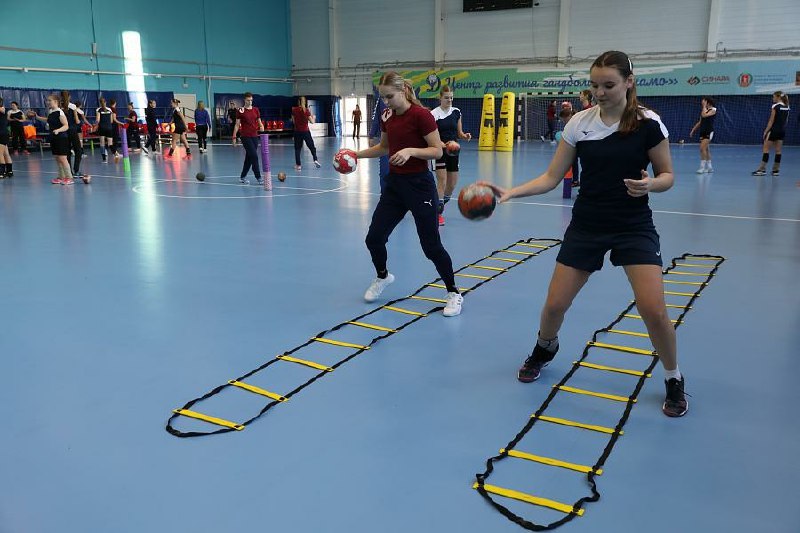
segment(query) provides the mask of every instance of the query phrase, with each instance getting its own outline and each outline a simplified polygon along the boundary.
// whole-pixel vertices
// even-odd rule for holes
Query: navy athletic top
[[[581,189],[574,204],[572,223],[583,230],[601,232],[635,230],[654,228],[647,195],[636,197],[629,196],[623,179],[641,179],[641,172],[651,163],[647,152],[668,137],[668,132],[657,114],[649,110],[643,110],[645,116],[636,131],[623,135],[618,132],[619,122],[607,127],[600,118],[600,108],[596,106],[575,114],[565,127],[562,137],[566,143],[576,148],[581,165]]]
[[[15,111],[10,109],[7,114],[8,118],[24,119],[24,115],[22,110],[19,109]],[[12,127],[22,127],[22,122],[13,121],[11,123]]]
[[[705,116],[701,116],[699,130],[699,134],[702,136],[711,134],[714,130],[714,124],[716,116],[716,112],[713,115],[704,117]],[[708,109],[716,110],[716,108],[712,107]]]
[[[7,134],[8,132],[8,117],[7,113],[3,112],[4,113],[0,113],[0,135]]]
[[[185,128],[185,124],[178,109],[177,108],[173,110],[173,120],[177,129],[181,128]]]
[[[461,113],[459,109],[451,106],[447,111],[442,110],[441,105],[431,112],[435,118],[442,142],[454,141],[458,139],[458,122],[461,118]]]
[[[789,106],[781,102],[773,104],[772,108],[775,112],[775,115],[773,123],[771,127],[771,131],[776,132],[784,132],[788,118],[788,115],[790,110]]]
[[[98,119],[98,129],[109,130],[111,129],[111,122],[112,110],[107,107],[105,108],[98,108],[96,112]]]
[[[60,108],[50,112],[47,118],[47,122],[51,136],[56,137],[64,137],[68,134],[66,131],[55,134],[54,131],[62,127],[61,121],[60,119],[62,115],[66,117],[64,112]]]

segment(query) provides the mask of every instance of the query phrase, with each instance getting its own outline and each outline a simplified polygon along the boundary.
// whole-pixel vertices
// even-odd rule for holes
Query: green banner
[[[800,60],[773,60],[763,61],[696,63],[687,63],[670,65],[634,66],[638,91],[641,96],[743,95],[772,93],[779,90],[788,93],[800,93]],[[505,92],[523,93],[576,92],[589,88],[588,69],[574,70],[530,71],[523,69],[457,69],[438,71],[405,71],[400,74],[411,81],[421,98],[437,97],[442,85],[449,85],[460,98],[471,97],[479,98],[486,94],[500,95]],[[381,73],[376,73],[373,83],[377,83]]]

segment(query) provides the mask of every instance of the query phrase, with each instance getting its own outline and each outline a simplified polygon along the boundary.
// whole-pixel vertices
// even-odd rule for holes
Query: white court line
[[[653,210],[654,213],[704,217],[749,220],[781,221],[792,222],[800,222],[800,219],[764,217],[741,216],[707,213],[686,212],[658,210]],[[558,204],[534,202],[514,201],[510,201],[507,203],[516,204],[567,208],[572,208],[572,205],[568,204]]]

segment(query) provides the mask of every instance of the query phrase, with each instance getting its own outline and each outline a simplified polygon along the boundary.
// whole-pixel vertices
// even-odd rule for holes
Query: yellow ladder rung
[[[349,321],[348,324],[350,324],[369,329],[394,333],[398,331],[395,329],[389,328],[377,325],[370,324],[356,321]]]
[[[285,361],[295,363],[310,367],[316,369],[329,372],[333,371],[333,368],[314,362],[297,358],[292,357],[287,355],[280,355],[276,358]]]
[[[664,293],[665,295],[684,296],[689,297],[700,296],[699,294],[682,292],[668,291],[665,290]]]
[[[430,283],[425,285],[427,286],[436,288],[447,289],[446,285],[435,283]],[[462,293],[472,290],[473,289],[469,288],[458,287],[458,290]]]
[[[509,250],[500,250],[500,252],[505,253],[518,254],[516,255],[534,256],[538,254],[533,252],[528,252]]]
[[[641,371],[620,368],[601,365],[590,363],[584,361],[578,362],[577,361],[572,363],[580,366],[593,369],[607,371],[629,375],[642,377],[640,376],[652,377],[652,374]]]
[[[581,517],[584,513],[583,509],[574,510],[572,506],[548,499],[539,497],[524,493],[484,483],[483,488],[486,492],[536,505],[549,508],[568,514],[575,514]],[[472,485],[475,490],[479,487],[477,482]]]
[[[537,419],[543,421],[567,426],[580,428],[603,433],[610,434],[614,434],[616,430],[607,427],[587,424],[576,422],[569,420],[558,418],[541,415]],[[618,435],[623,435],[625,431],[620,430]],[[530,416],[533,418],[537,418],[535,414]]]
[[[457,276],[461,277],[479,279],[483,280],[487,280],[492,279],[490,276],[486,276],[470,274],[455,273],[454,275]]]
[[[233,429],[239,431],[244,430],[245,426],[226,420],[219,418],[210,416],[197,412],[185,409],[174,409],[173,412],[180,415],[196,419],[217,425]]]
[[[506,272],[509,270],[505,268],[486,266],[478,265],[472,264],[474,265],[468,265],[472,268],[494,271],[502,272]]]
[[[447,303],[447,300],[445,299],[436,298],[428,297],[415,296],[411,296],[412,299],[428,301],[430,301],[438,303]]]
[[[515,263],[519,263],[523,261],[519,260],[506,258],[486,257],[485,260],[491,260],[508,262]]]
[[[553,387],[566,392],[583,395],[601,398],[610,400],[623,402],[627,403],[631,398],[621,396],[591,391],[562,385],[563,386],[554,385]],[[637,399],[633,399],[633,402],[636,403]]]
[[[606,332],[611,333],[633,336],[647,338],[649,338],[649,334],[645,333],[628,331],[624,330],[610,329]]]
[[[515,243],[514,246],[523,246],[541,249],[546,249],[550,247],[545,245],[527,243],[523,243],[519,242],[520,243]]]
[[[691,285],[696,286],[703,286],[708,284],[705,282],[680,281],[677,280],[663,280],[664,283],[673,284]]]
[[[692,272],[676,271],[668,271],[663,274],[666,275],[678,275],[691,276],[708,277],[715,275],[711,273],[700,273]]]
[[[282,402],[289,401],[286,397],[246,383],[234,380],[229,380],[228,382],[229,384],[254,393],[265,396],[277,401]]]
[[[646,350],[632,347],[609,344],[600,342],[596,342],[590,341],[586,345],[618,351],[629,353],[653,356],[656,355],[655,351]]]
[[[346,342],[329,339],[322,337],[315,337],[310,340],[318,342],[344,347],[353,348],[361,350],[367,350],[371,348],[368,346],[362,345]]]
[[[684,309],[682,310],[692,309],[692,307],[691,306],[672,304],[666,304],[666,307],[669,308]],[[665,294],[673,294],[671,293],[665,292]],[[631,303],[636,303],[635,301],[631,301]]]
[[[685,263],[675,263],[675,266],[687,267],[708,268],[714,268],[714,265],[699,264]]]
[[[715,256],[705,257],[699,256],[687,255],[683,258],[685,259],[689,259],[707,261],[717,261],[723,259],[721,256]]]
[[[507,451],[507,456],[528,460],[539,463],[568,469],[579,472],[585,473],[594,472],[598,475],[602,474],[603,470],[599,469],[595,471],[593,467],[558,460],[556,459],[540,456],[518,451],[513,449]],[[505,453],[506,449],[501,449],[499,453]]]
[[[632,319],[643,320],[641,316],[640,315],[632,314],[625,314],[624,317]],[[674,323],[678,323],[678,319],[670,319],[670,322]]]
[[[392,311],[415,316],[428,316],[424,313],[422,313],[415,311],[409,310],[397,307],[391,306],[383,306],[382,308]]]

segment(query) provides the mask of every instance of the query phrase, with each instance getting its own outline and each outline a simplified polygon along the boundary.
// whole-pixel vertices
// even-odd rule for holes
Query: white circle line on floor
[[[275,185],[272,190],[289,189],[308,192],[302,193],[275,194],[273,191],[264,191],[268,194],[262,194],[243,196],[215,196],[193,195],[177,195],[163,194],[144,190],[142,188],[159,183],[171,183],[180,182],[202,186],[254,187],[264,190],[262,185],[249,185],[233,183],[201,183],[196,181],[186,180],[154,180],[132,187],[133,192],[157,197],[189,199],[213,199],[217,200],[234,199],[269,198],[295,196],[305,196],[337,192],[347,188],[347,183],[342,180],[335,180],[343,183],[340,187],[333,189],[320,189],[295,187],[280,185]],[[336,179],[334,178],[321,178],[324,179]]]

